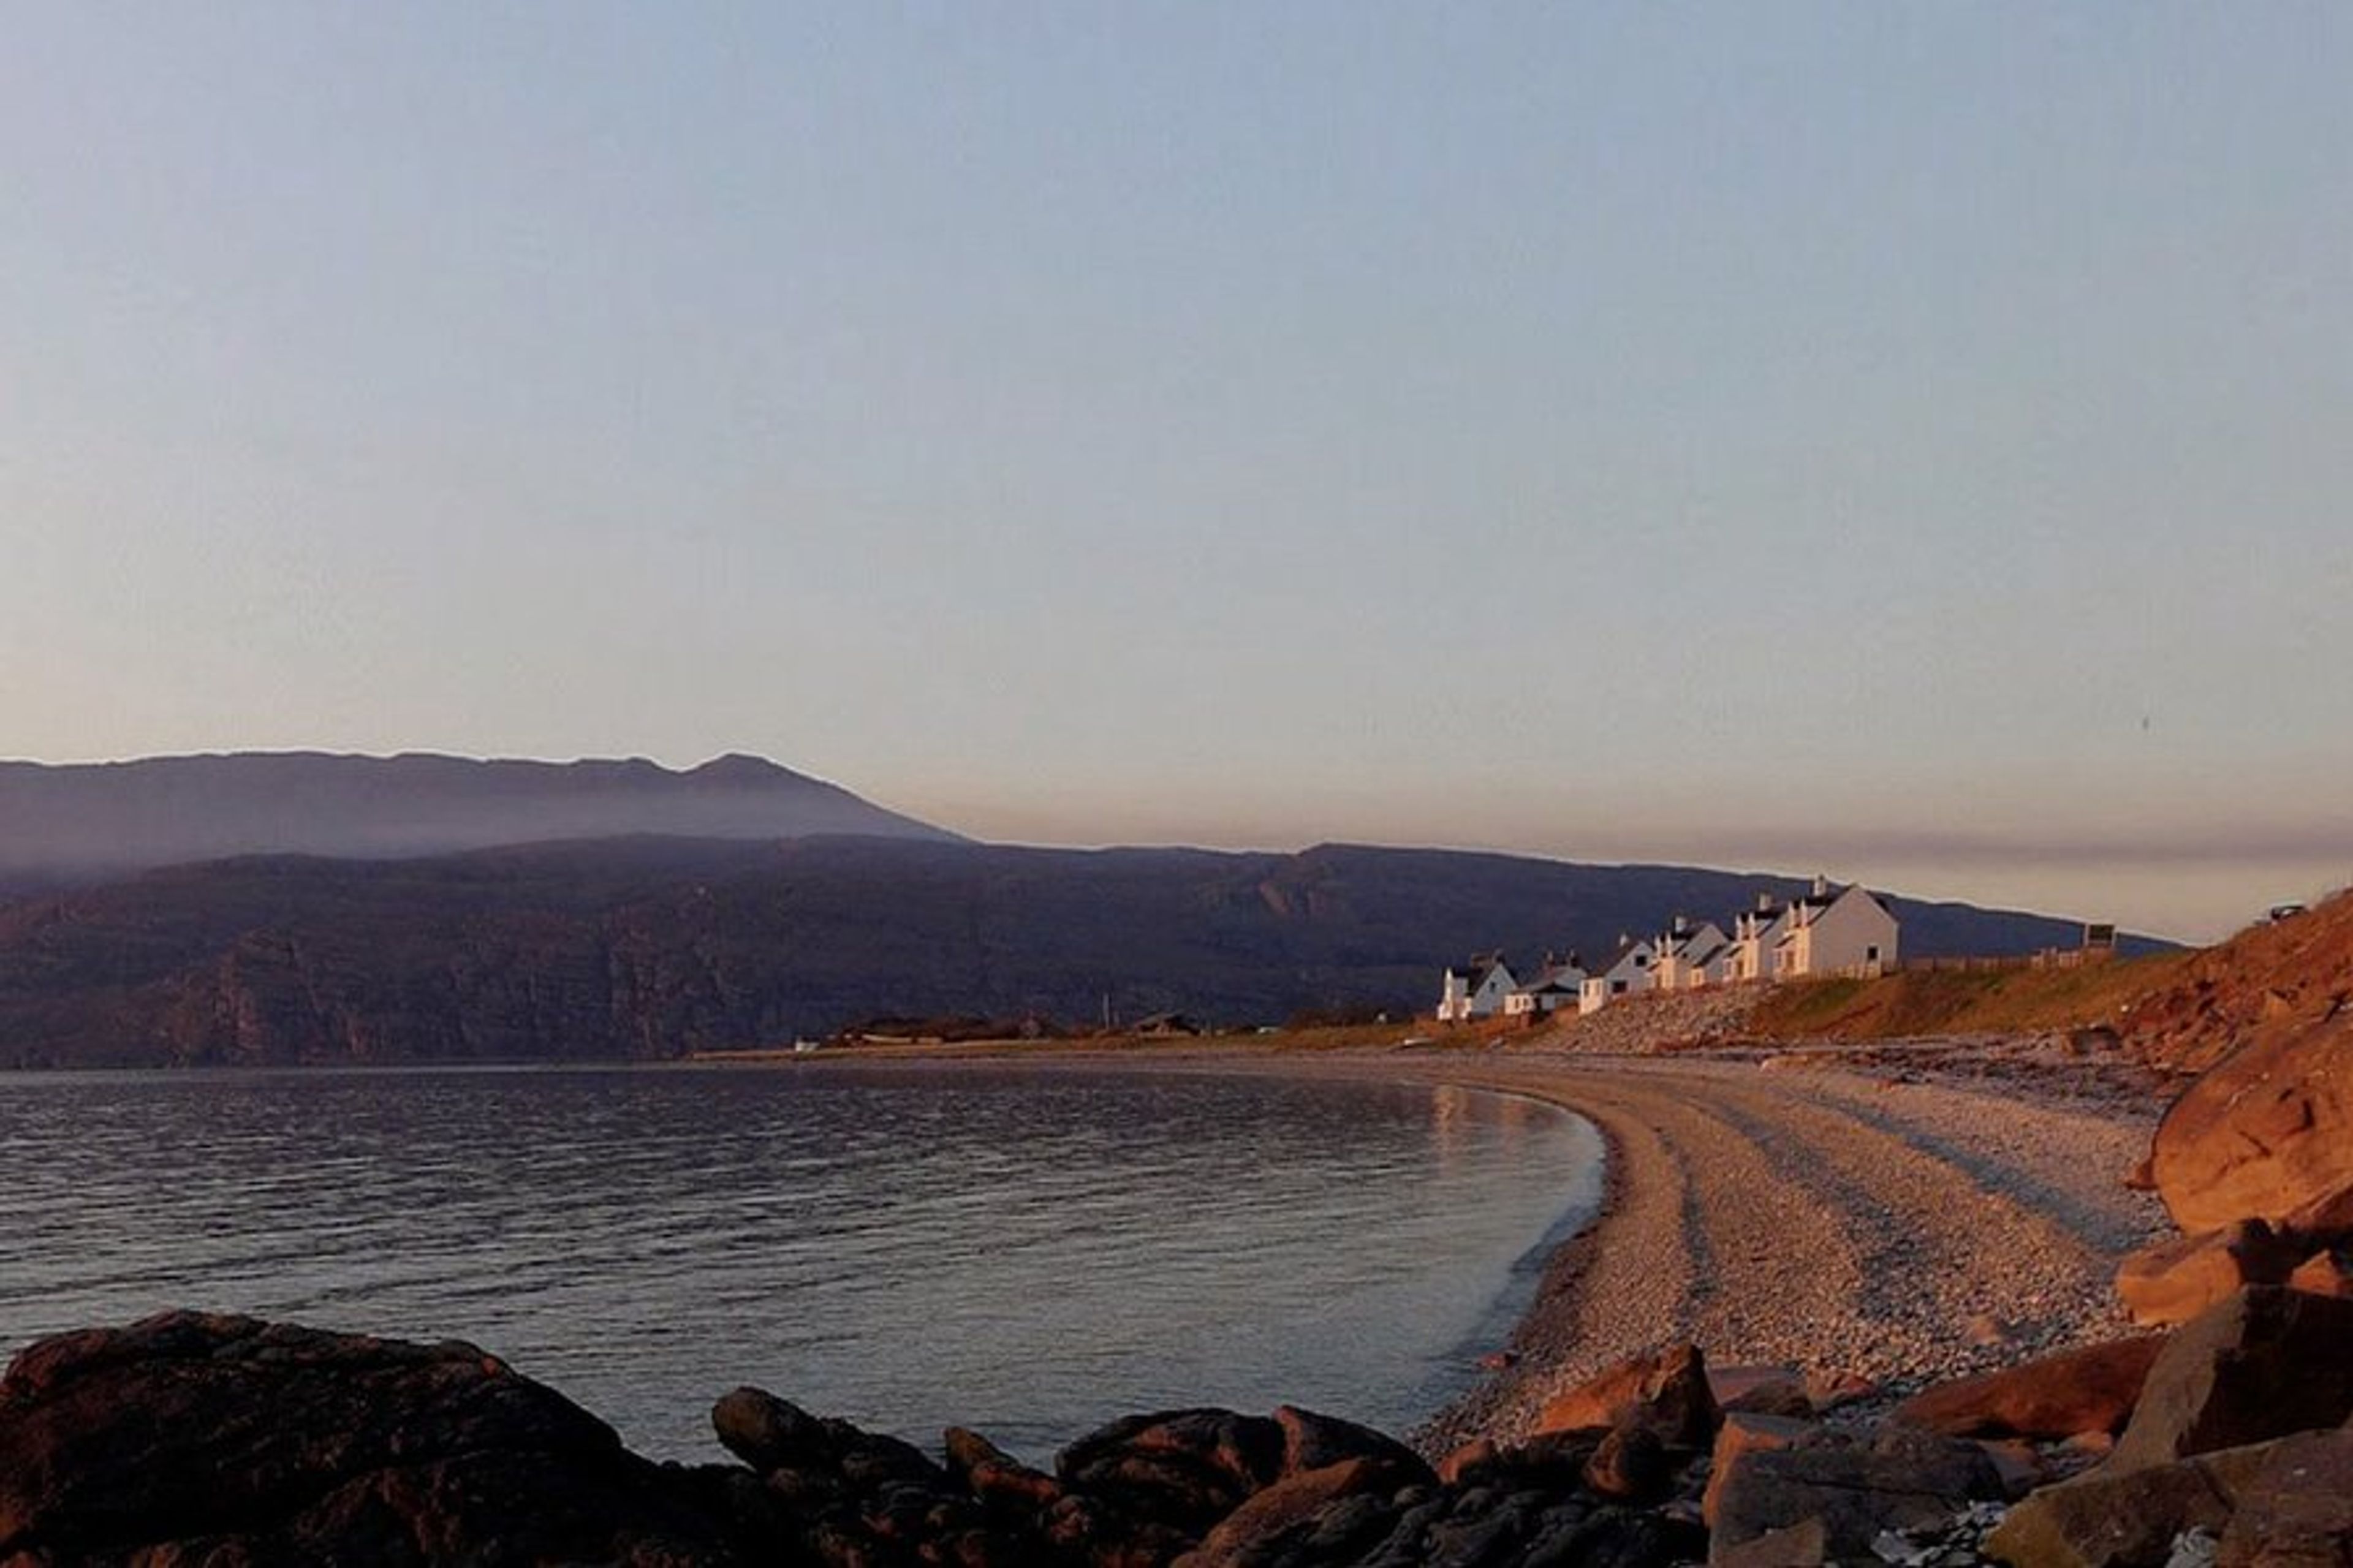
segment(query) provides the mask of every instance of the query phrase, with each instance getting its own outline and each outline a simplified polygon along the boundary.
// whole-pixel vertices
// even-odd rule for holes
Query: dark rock
[[[1661,1501],[1672,1489],[1677,1468],[1663,1440],[1649,1426],[1635,1420],[1613,1428],[1595,1449],[1583,1468],[1583,1479],[1588,1489],[1604,1497],[1639,1502]]]
[[[1287,1534],[1309,1536],[1319,1515],[1344,1500],[1393,1496],[1400,1488],[1401,1468],[1382,1458],[1354,1458],[1319,1468],[1295,1471],[1258,1491],[1210,1531],[1198,1547],[1177,1559],[1176,1568],[1240,1568],[1244,1563],[1272,1559],[1278,1539]]]
[[[1056,1458],[1056,1474],[1067,1489],[1109,1503],[1115,1516],[1173,1531],[1187,1546],[1282,1473],[1287,1440],[1284,1428],[1273,1420],[1210,1407],[1134,1415],[1113,1423],[1072,1443]]]
[[[470,1345],[416,1345],[240,1318],[176,1311],[123,1328],[64,1334],[26,1348],[0,1380],[0,1560],[260,1563],[589,1562],[675,1565],[739,1561],[728,1515],[704,1506],[729,1495],[707,1477],[665,1469],[628,1453],[606,1424]]]
[[[2001,1499],[2003,1485],[1994,1466],[1974,1444],[1942,1437],[1915,1427],[1894,1425],[1868,1439],[1824,1432],[1785,1448],[1756,1448],[1736,1455],[1715,1482],[1715,1511],[1709,1562],[1715,1564],[1735,1549],[1768,1533],[1819,1521],[1831,1558],[1866,1555],[1883,1531],[1941,1527],[1975,1500]]]
[[[1737,1461],[1747,1453],[1792,1447],[1810,1439],[1819,1429],[1812,1422],[1749,1412],[1727,1413],[1718,1433],[1713,1452],[1709,1479],[1702,1497],[1702,1517],[1712,1527],[1717,1520],[1721,1492],[1726,1477],[1736,1469]]]
[[[1279,1406],[1271,1417],[1284,1437],[1279,1475],[1284,1477],[1313,1469],[1320,1469],[1349,1459],[1361,1458],[1378,1460],[1417,1484],[1430,1485],[1437,1479],[1427,1462],[1404,1444],[1368,1426],[1288,1405]]]
[[[2162,1568],[2178,1536],[2194,1528],[2217,1535],[2229,1524],[2243,1489],[2265,1468],[2275,1444],[2220,1451],[2180,1461],[2118,1470],[2111,1466],[2037,1491],[2013,1507],[1985,1543],[1989,1555],[2021,1568]]]
[[[2217,1568],[2255,1568],[2258,1564],[2353,1565],[2353,1430],[2340,1429],[2291,1436],[2270,1446],[2270,1454],[2236,1489],[2236,1508],[2220,1542]]]
[[[2250,1444],[2310,1428],[2338,1425],[2353,1413],[2353,1303],[2272,1287],[2253,1287],[2176,1330],[2150,1369],[2138,1405],[2107,1466],[2114,1470],[2166,1463],[2189,1456]]]
[[[1056,1503],[1066,1494],[1059,1479],[1014,1459],[980,1435],[960,1427],[948,1429],[943,1439],[950,1473],[971,1493],[989,1507],[1019,1517],[1032,1517]]]
[[[2248,1286],[2284,1284],[2307,1252],[2304,1247],[2277,1234],[2262,1219],[2245,1219],[2212,1232],[2160,1240],[2126,1257],[2116,1275],[2116,1289],[2136,1321],[2152,1326],[2182,1323]]]
[[[1895,1408],[1894,1417],[1951,1436],[2019,1436],[2058,1439],[2086,1432],[2119,1432],[2130,1416],[2149,1369],[2166,1341],[2160,1336],[2141,1336],[2062,1352],[1990,1373],[1931,1387]]]

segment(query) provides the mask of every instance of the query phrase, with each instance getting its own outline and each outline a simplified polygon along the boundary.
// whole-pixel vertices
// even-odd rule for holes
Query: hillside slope
[[[1651,931],[1676,912],[1727,911],[1792,881],[1667,867],[1589,867],[1497,856],[1329,846],[1293,855],[1145,849],[1066,851],[903,840],[820,837],[770,845],[635,837],[377,863],[266,857],[168,869],[95,889],[37,897],[0,910],[0,1065],[99,1065],[659,1058],[700,1048],[772,1044],[879,1014],[1036,1014],[1077,1021],[1180,1008],[1221,1023],[1278,1020],[1306,1005],[1364,1005],[1424,1011],[1435,1001],[1440,966],[1482,946],[1531,958],[1547,948],[1600,950],[1623,931]],[[2072,939],[2073,926],[2039,917],[1898,901],[1907,952],[2020,952]]]

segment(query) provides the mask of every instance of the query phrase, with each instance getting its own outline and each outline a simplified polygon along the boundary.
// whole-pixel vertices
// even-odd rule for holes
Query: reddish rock
[[[1722,1412],[1744,1411],[1809,1420],[1816,1414],[1803,1377],[1796,1369],[1779,1365],[1710,1366],[1709,1371],[1710,1388]]]
[[[2338,1425],[2353,1413],[2353,1303],[2273,1287],[2252,1287],[2174,1331],[2149,1371],[2137,1407],[2105,1468],[2117,1470],[2166,1463],[2194,1455],[2252,1444],[2304,1430]]]
[[[1392,1495],[1407,1483],[1405,1473],[1385,1459],[1357,1458],[1292,1474],[1254,1494],[1208,1532],[1198,1547],[1178,1558],[1173,1568],[1238,1568],[1253,1561],[1275,1537],[1312,1519],[1334,1503],[1355,1495]]]
[[[2137,1321],[2146,1325],[2168,1325],[2184,1322],[2250,1285],[2278,1285],[2287,1280],[2307,1249],[2278,1235],[2262,1219],[2240,1220],[2218,1231],[2159,1241],[2128,1256],[2117,1268],[2116,1291]]]
[[[1284,1405],[1274,1411],[1272,1419],[1283,1436],[1283,1447],[1278,1479],[1359,1458],[1380,1462],[1402,1478],[1398,1484],[1433,1484],[1438,1478],[1418,1453],[1385,1434],[1362,1425]]]
[[[2141,1336],[2062,1352],[1988,1373],[1933,1386],[1896,1407],[1893,1416],[1950,1436],[2065,1438],[2085,1432],[2121,1432],[2131,1414],[2147,1373],[2165,1342],[2161,1336]]]
[[[1719,1428],[1713,1452],[1709,1479],[1702,1499],[1702,1517],[1712,1528],[1716,1521],[1720,1495],[1725,1479],[1744,1454],[1790,1447],[1810,1436],[1818,1428],[1810,1421],[1748,1412],[1727,1412]]]
[[[2301,1263],[2290,1275],[2286,1283],[2292,1289],[2308,1293],[2339,1299],[2353,1299],[2353,1258],[2344,1250],[2323,1249]]]
[[[1611,1428],[1635,1417],[1672,1446],[1702,1449],[1711,1443],[1720,1415],[1709,1385],[1704,1356],[1696,1346],[1684,1343],[1630,1359],[1546,1404],[1535,1426],[1539,1433]]]
[[[2159,1193],[2180,1229],[2192,1234],[2218,1230],[2243,1218],[2263,1218],[2280,1229],[2328,1237],[2353,1233],[2353,1016],[2339,1013],[2316,1025],[2263,1031],[2200,1077],[2167,1112],[2154,1139],[2150,1162]]]
[[[1042,1512],[1062,1498],[1065,1490],[1056,1478],[1018,1462],[979,1434],[958,1426],[944,1432],[943,1445],[950,1471],[979,1501],[1018,1517]]]
[[[1665,1443],[1652,1428],[1637,1419],[1611,1429],[1595,1448],[1582,1469],[1582,1479],[1588,1489],[1600,1496],[1641,1503],[1661,1501],[1671,1489],[1676,1469]]]
[[[1055,1473],[1067,1489],[1114,1500],[1121,1510],[1198,1536],[1282,1473],[1287,1435],[1275,1421],[1213,1407],[1132,1415],[1075,1441],[1057,1457]]]
[[[608,1426],[468,1344],[425,1346],[237,1318],[176,1311],[121,1329],[91,1330],[43,1341],[21,1352],[0,1382],[0,1561],[275,1563],[462,1561],[492,1563],[573,1561],[673,1565],[733,1562],[725,1480],[659,1468],[626,1452]]]

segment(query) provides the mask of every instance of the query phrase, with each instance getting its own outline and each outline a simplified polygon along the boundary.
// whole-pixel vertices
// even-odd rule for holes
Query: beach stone
[[[1361,1496],[1392,1497],[1400,1488],[1407,1473],[1387,1459],[1359,1457],[1293,1472],[1255,1493],[1211,1530],[1198,1547],[1178,1558],[1174,1568],[1239,1568],[1245,1563],[1281,1559],[1274,1551],[1279,1538],[1308,1526],[1336,1501]],[[1427,1466],[1415,1466],[1426,1476]]]
[[[1725,1479],[1742,1456],[1754,1452],[1792,1447],[1810,1437],[1819,1428],[1810,1421],[1746,1411],[1727,1412],[1718,1431],[1712,1456],[1709,1478],[1701,1499],[1702,1519],[1712,1528],[1717,1521],[1721,1490]]]
[[[2176,1540],[2190,1530],[2219,1535],[2230,1525],[2243,1491],[2270,1463],[2275,1442],[2215,1452],[2171,1463],[2121,1469],[2109,1467],[2037,1490],[2015,1505],[1985,1542],[1988,1554],[2019,1568],[2164,1568]]]
[[[2277,1228],[2328,1239],[2353,1232],[2353,1016],[2340,1006],[2317,1023],[2261,1031],[2192,1082],[2162,1119],[2153,1141],[2150,1163],[2159,1194],[2181,1230],[2193,1234],[2219,1230],[2242,1218],[2263,1218]]]
[[[1288,1477],[1306,1470],[1320,1469],[1351,1459],[1363,1458],[1384,1463],[1402,1477],[1398,1484],[1433,1484],[1437,1478],[1424,1458],[1406,1445],[1369,1426],[1285,1405],[1275,1409],[1272,1419],[1281,1431],[1283,1443],[1279,1477]]]
[[[1535,1426],[1538,1433],[1612,1428],[1630,1419],[1639,1420],[1672,1446],[1698,1449],[1710,1446],[1720,1415],[1709,1385],[1704,1355],[1695,1344],[1680,1343],[1623,1362],[1546,1404]]]
[[[607,1425],[470,1344],[421,1345],[226,1315],[172,1311],[121,1328],[89,1330],[40,1341],[17,1355],[0,1382],[0,1560],[33,1563],[575,1562],[681,1565],[737,1561],[726,1481],[655,1465],[627,1452]]]
[[[1974,1500],[1999,1500],[2004,1496],[2000,1474],[1977,1446],[1904,1426],[1890,1426],[1866,1438],[1844,1433],[1821,1432],[1784,1448],[1761,1447],[1736,1454],[1724,1469],[1715,1498],[1709,1561],[1715,1566],[1737,1548],[1768,1534],[1815,1521],[1821,1526],[1828,1557],[1838,1560],[1866,1556],[1882,1533],[1942,1528]]]
[[[1061,1483],[1051,1476],[1018,1461],[983,1436],[961,1427],[950,1427],[944,1435],[943,1447],[950,1473],[976,1498],[992,1508],[1018,1516],[1035,1516],[1065,1496]]]
[[[2235,1490],[2237,1506],[2219,1544],[2217,1568],[2253,1568],[2266,1564],[2353,1564],[2353,1430],[2339,1429],[2292,1436],[2269,1446],[2271,1453]]]
[[[2128,1420],[2147,1376],[2165,1342],[2162,1336],[2145,1335],[2060,1352],[1984,1374],[1935,1385],[1898,1405],[1891,1416],[1949,1436],[2066,1438],[2084,1432],[2120,1432]]]
[[[1271,1419],[1213,1407],[1135,1415],[1110,1424],[1067,1447],[1057,1458],[1054,1472],[1066,1488],[1112,1501],[1122,1512],[1198,1536],[1282,1474],[1286,1444],[1284,1429]]]
[[[2117,1268],[2116,1289],[2137,1322],[2147,1325],[2169,1325],[2186,1321],[2249,1285],[2285,1283],[2307,1249],[2278,1235],[2262,1219],[2245,1219],[2212,1232],[2166,1239],[2133,1252]]]
[[[1660,1501],[1672,1488],[1676,1468],[1665,1444],[1652,1428],[1638,1420],[1612,1428],[1596,1447],[1581,1471],[1587,1488],[1604,1497],[1640,1502]]]
[[[2289,1288],[2307,1293],[2340,1299],[2353,1298],[2353,1258],[2342,1249],[2325,1248],[2309,1257],[2293,1271],[2286,1281]]]
[[[1776,1365],[1710,1366],[1709,1384],[1721,1412],[1745,1411],[1809,1420],[1816,1414],[1802,1374],[1796,1368]]]
[[[2353,1412],[2353,1303],[2273,1287],[2251,1287],[2174,1331],[2151,1367],[2137,1408],[2106,1467],[2114,1470],[2152,1465],[2344,1422]]]
[[[1537,1436],[1521,1443],[1503,1447],[1486,1439],[1476,1440],[1447,1457],[1439,1470],[1440,1480],[1450,1487],[1571,1491],[1582,1484],[1585,1469],[1602,1436],[1587,1428]]]
[[[1793,1525],[1770,1531],[1742,1542],[1719,1549],[1712,1546],[1707,1560],[1710,1568],[1820,1568],[1829,1561],[1829,1534],[1821,1519],[1810,1517]]]

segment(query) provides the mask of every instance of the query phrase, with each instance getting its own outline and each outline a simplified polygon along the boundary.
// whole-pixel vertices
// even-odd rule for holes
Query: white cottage
[[[1440,1023],[1458,1023],[1493,1016],[1502,1010],[1506,998],[1518,987],[1501,952],[1475,956],[1468,964],[1446,970],[1437,1016]]]
[[[1857,884],[1833,890],[1824,879],[1817,879],[1812,891],[1790,905],[1773,947],[1773,978],[1779,979],[1852,973],[1875,974],[1893,967],[1898,957],[1898,921],[1881,899]]]
[[[1776,946],[1787,927],[1788,908],[1768,892],[1759,892],[1755,907],[1736,916],[1724,967],[1724,978],[1731,983],[1773,979]]]
[[[1577,1005],[1582,983],[1586,976],[1576,953],[1562,961],[1548,960],[1534,979],[1513,991],[1506,998],[1502,1010],[1510,1016],[1543,1016]]]
[[[1695,989],[1710,984],[1722,984],[1725,977],[1725,962],[1731,942],[1715,922],[1704,921],[1695,925],[1678,915],[1670,930],[1655,942],[1656,955],[1651,969],[1652,989],[1666,991]]]
[[[1588,971],[1579,988],[1579,1015],[1596,1013],[1617,997],[1649,987],[1651,971],[1658,953],[1652,942],[1621,938],[1619,945],[1599,968]]]

